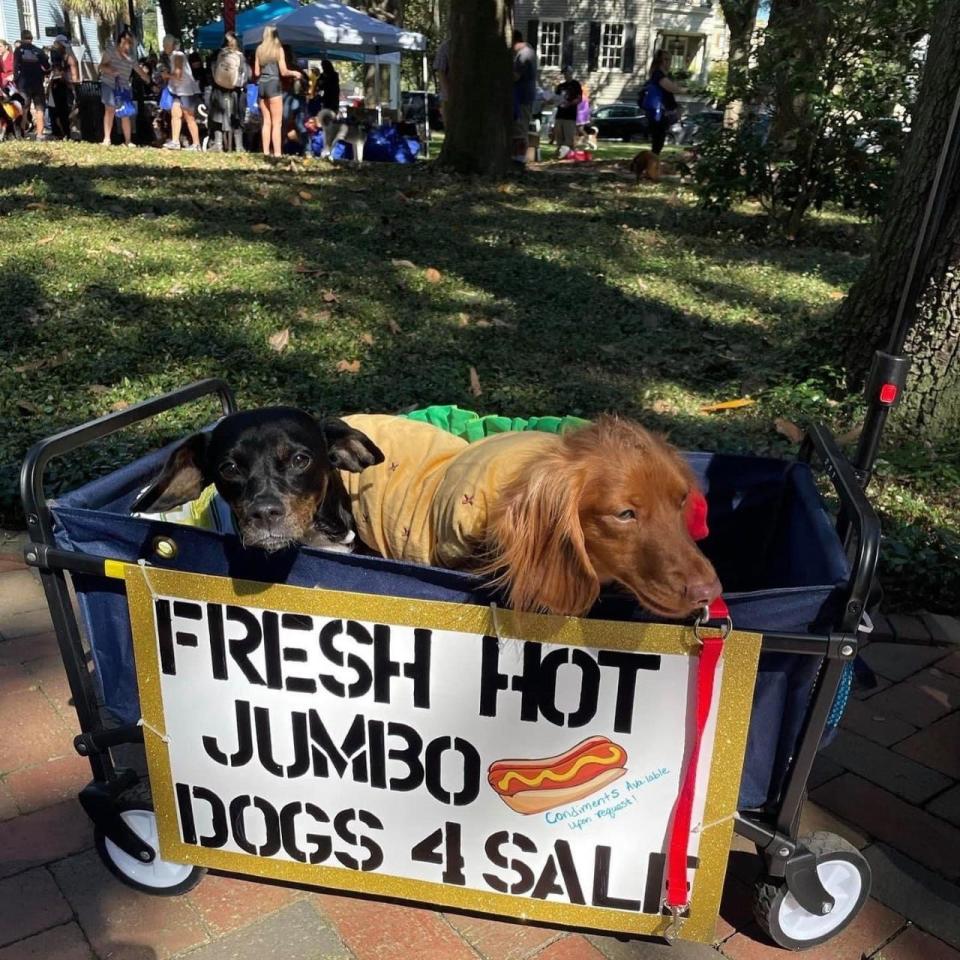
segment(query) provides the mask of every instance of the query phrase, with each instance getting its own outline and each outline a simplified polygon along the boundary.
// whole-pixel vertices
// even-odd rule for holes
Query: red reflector
[[[886,383],[880,388],[879,399],[882,404],[889,405],[893,404],[896,400],[898,393],[898,389],[897,385],[890,383]]]

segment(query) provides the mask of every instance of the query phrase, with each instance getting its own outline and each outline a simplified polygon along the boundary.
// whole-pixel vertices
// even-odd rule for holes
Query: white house
[[[93,18],[65,14],[57,0],[0,0],[0,36],[12,44],[19,39],[22,30],[30,30],[34,37],[34,44],[48,48],[57,34],[64,33],[70,37],[73,48],[81,64],[81,72],[84,77],[91,75],[90,64],[95,65],[99,62],[100,56],[96,23]]]
[[[728,35],[719,5],[715,0],[515,0],[514,24],[538,51],[541,82],[548,86],[564,65],[572,65],[578,78],[588,85],[594,105],[635,99],[643,83],[654,51],[662,47],[669,51],[671,73],[686,72],[690,81],[705,82],[712,62],[727,56]]]

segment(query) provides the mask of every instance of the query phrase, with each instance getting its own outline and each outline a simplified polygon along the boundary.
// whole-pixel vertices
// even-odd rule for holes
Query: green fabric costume
[[[506,432],[533,431],[560,434],[569,429],[587,425],[590,421],[572,416],[557,417],[549,416],[526,418],[514,418],[497,415],[481,416],[474,412],[462,409],[455,405],[433,405],[428,407],[415,410],[402,416],[413,420],[428,423],[471,443],[492,435]]]

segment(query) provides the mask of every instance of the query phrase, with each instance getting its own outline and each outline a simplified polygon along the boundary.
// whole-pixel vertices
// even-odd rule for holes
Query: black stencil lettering
[[[604,650],[598,652],[598,662],[601,667],[610,666],[618,670],[617,691],[615,705],[614,731],[628,733],[632,731],[632,722],[637,676],[638,671],[645,670],[658,671],[662,665],[660,655],[632,653],[628,652]]]
[[[183,619],[202,621],[203,613],[202,607],[196,603],[178,600],[173,603],[173,616]],[[199,642],[196,634],[178,631],[175,637],[176,643],[182,646],[197,647]]]
[[[210,643],[211,666],[213,678],[219,680],[226,680],[228,676],[227,670],[223,623],[223,608],[218,604],[207,604],[207,618]]]
[[[390,748],[387,755],[389,760],[398,760],[406,764],[407,770],[407,775],[401,778],[391,777],[389,783],[389,789],[403,792],[413,790],[420,786],[424,778],[424,772],[422,764],[419,758],[423,747],[423,741],[418,732],[408,725],[397,722],[390,722],[387,726],[387,736],[401,737],[405,742],[405,746],[401,748]]]
[[[374,695],[376,702],[389,704],[391,696],[391,680],[402,675],[406,678],[413,680],[413,706],[420,708],[429,708],[430,696],[430,670],[432,634],[430,630],[422,629],[414,629],[414,657],[413,662],[402,663],[391,658],[391,636],[390,627],[378,623],[374,628]]]
[[[307,853],[297,845],[296,832],[296,816],[302,812],[309,816],[317,823],[329,823],[329,819],[324,811],[312,803],[291,802],[285,805],[280,812],[280,825],[283,844],[285,851],[296,860],[313,864],[324,862],[330,855],[332,848],[331,838],[324,834],[308,833],[304,839],[313,848]]]
[[[277,613],[272,611],[265,611],[262,615],[262,624],[267,686],[271,689],[282,689],[283,683],[280,648],[279,625],[279,617]]]
[[[537,643],[525,643],[523,653],[523,670],[522,675],[513,677],[511,684],[512,690],[521,692],[521,720],[528,722],[535,722],[538,718],[541,697],[540,692],[541,644]]]
[[[428,791],[439,801],[446,804],[467,805],[477,798],[480,786],[480,756],[475,747],[467,741],[459,737],[452,741],[448,736],[434,739],[428,746],[425,755],[425,774]],[[463,787],[455,795],[443,788],[442,781],[442,755],[448,749],[456,749],[463,757]]]
[[[413,704],[415,708],[430,709],[430,677],[432,634],[432,630],[416,628],[414,632],[414,662],[405,664],[403,671],[405,677],[412,680],[414,689]]]
[[[555,854],[566,889],[566,895],[571,903],[582,904],[586,903],[569,844],[566,840],[557,840],[554,845]]]
[[[370,720],[367,727],[368,745],[368,751],[370,766],[370,783],[372,787],[379,789],[386,789],[386,762],[385,729],[384,721]]]
[[[509,841],[523,852],[536,853],[536,847],[532,840],[523,834],[515,833],[511,836],[504,830],[489,836],[485,844],[486,857],[497,867],[513,869],[518,875],[518,879],[510,885],[494,874],[483,873],[483,878],[492,889],[503,893],[524,894],[534,887],[535,878],[531,869],[524,861],[515,859],[508,861],[500,848]]]
[[[244,608],[232,605],[228,605],[226,609],[226,620],[232,622],[239,623],[244,626],[246,633],[244,637],[230,640],[229,645],[230,656],[239,667],[246,678],[250,683],[263,686],[266,682],[249,659],[250,654],[258,648],[262,641],[262,632],[260,623],[256,616]]]
[[[238,846],[246,852],[252,855],[256,855],[257,849],[247,838],[244,823],[244,812],[252,803],[252,799],[248,794],[235,797],[231,802],[229,809],[230,821],[233,827],[234,838]]]
[[[574,648],[571,655],[571,663],[580,668],[582,674],[580,701],[576,710],[569,714],[568,723],[570,727],[578,727],[586,725],[595,717],[598,703],[600,682],[600,670],[596,660],[585,650]]]
[[[254,797],[254,806],[263,814],[266,830],[266,840],[258,849],[259,855],[263,857],[272,857],[279,851],[281,844],[281,834],[278,814],[275,808],[266,799],[259,797]]]
[[[531,893],[531,897],[544,900],[551,894],[564,895],[564,889],[556,881],[559,873],[554,856],[550,855],[547,860],[539,877]]]
[[[313,621],[311,617],[299,614],[284,613],[281,617],[281,626],[286,630],[313,631]],[[317,692],[317,682],[311,678],[288,676],[285,680],[285,686],[288,691],[312,694]],[[282,659],[286,662],[305,663],[308,659],[306,650],[300,647],[284,646],[282,650]]]
[[[203,735],[201,739],[205,751],[210,758],[223,765],[242,766],[249,762],[253,754],[253,740],[250,711],[251,705],[248,701],[238,699],[235,703],[235,711],[238,747],[236,752],[228,757],[220,747],[215,737],[208,735]]]
[[[346,666],[354,671],[357,677],[348,687],[330,675],[321,674],[319,678],[321,685],[329,692],[339,697],[348,696],[352,698],[365,695],[370,689],[373,682],[373,676],[369,666],[364,659],[356,654],[351,654],[345,658],[343,653],[334,646],[334,638],[345,633],[358,643],[367,645],[373,642],[369,632],[356,621],[348,621],[345,628],[342,620],[333,620],[324,625],[319,634],[319,642],[322,653],[327,660],[337,666]]]
[[[499,642],[496,637],[484,636],[482,643],[482,653],[479,712],[480,716],[492,717],[496,716],[498,692],[507,689],[509,679],[507,675],[499,671]]]
[[[443,828],[438,828],[412,848],[410,856],[412,861],[444,865],[441,877],[442,883],[463,886],[467,883],[463,869],[465,862],[462,854],[461,823],[447,821]]]
[[[352,765],[352,779],[359,783],[367,782],[366,740],[364,719],[362,715],[356,715],[339,749],[333,742],[319,714],[313,709],[308,712],[310,738],[313,745],[311,749],[313,773],[319,777],[329,777],[327,760],[332,763],[338,775],[342,778],[350,758]]]
[[[172,636],[170,603],[166,600],[159,599],[155,601],[155,617],[156,621],[162,674],[176,676],[175,656]]]
[[[350,823],[355,819],[371,829],[383,830],[383,826],[380,820],[370,812],[363,810],[347,809],[337,814],[334,820],[334,827],[339,837],[353,847],[359,843],[369,855],[361,862],[348,853],[336,852],[335,857],[343,865],[353,870],[373,871],[383,863],[383,849],[365,833],[358,836],[350,828]]]
[[[211,808],[213,827],[213,833],[208,836],[200,836],[199,841],[201,846],[209,848],[219,848],[224,846],[229,837],[229,830],[225,807],[223,801],[211,790],[201,786],[194,786],[192,790],[193,797],[197,800],[207,801]]]
[[[197,845],[197,838],[189,785],[177,782],[175,787],[182,838],[186,844]]]
[[[254,720],[256,733],[258,758],[264,769],[269,773],[277,777],[284,777],[284,767],[273,757],[272,734],[269,709],[264,707],[254,707]],[[298,764],[302,758],[295,756],[294,765]]]
[[[294,760],[286,769],[285,773],[288,778],[296,778],[304,775],[310,769],[310,753],[307,726],[307,713],[297,711],[291,714],[292,736],[294,747]]]
[[[592,906],[639,912],[641,908],[641,901],[615,897],[608,894],[610,875],[611,848],[607,846],[598,846],[595,851],[595,859],[593,889]]]

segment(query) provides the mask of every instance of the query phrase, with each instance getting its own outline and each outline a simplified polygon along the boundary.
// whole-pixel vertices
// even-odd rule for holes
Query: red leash
[[[669,839],[667,859],[667,878],[665,902],[676,922],[677,918],[689,908],[687,864],[692,813],[697,777],[699,757],[704,732],[710,713],[717,665],[724,649],[724,635],[703,637],[696,684],[696,725],[694,741],[676,805]],[[666,935],[671,940],[672,924]]]

